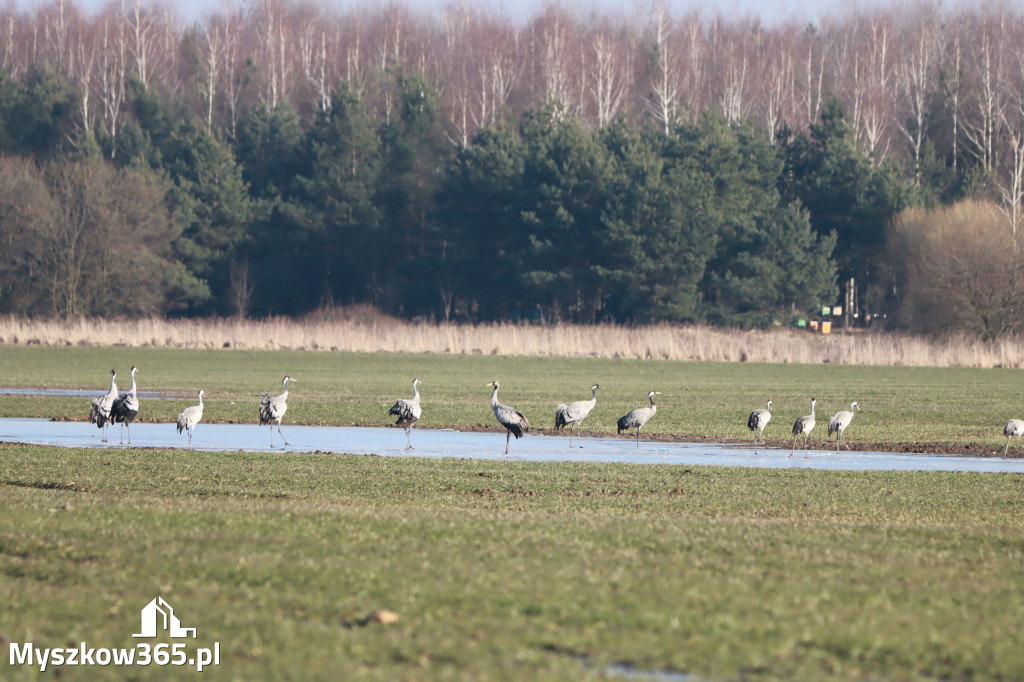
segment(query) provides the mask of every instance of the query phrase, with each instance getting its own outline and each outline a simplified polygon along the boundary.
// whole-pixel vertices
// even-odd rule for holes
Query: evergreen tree
[[[520,251],[523,234],[520,207],[523,178],[525,149],[519,137],[506,126],[478,131],[471,146],[459,150],[452,162],[446,166],[436,197],[436,210],[431,222],[446,227],[444,248],[449,278],[445,292],[448,313],[472,314],[476,319],[499,320],[522,315],[526,292],[513,256]]]
[[[659,131],[637,132],[620,120],[603,133],[603,141],[610,155],[613,172],[606,199],[601,210],[602,237],[598,244],[603,254],[601,268],[609,318],[621,322],[644,322],[695,319],[697,299],[697,287],[715,243],[707,208],[714,192],[709,176],[664,154],[666,145],[672,143]]]
[[[216,138],[214,134],[193,119],[186,119],[178,124],[169,136],[163,149],[164,168],[175,185],[169,195],[171,206],[183,226],[176,248],[182,261],[193,275],[207,282],[213,295],[208,307],[194,312],[230,313],[231,265],[242,258],[240,248],[246,241],[252,210],[248,191],[230,147]]]
[[[381,166],[375,201],[380,210],[381,232],[387,235],[387,248],[380,251],[381,260],[373,276],[374,300],[384,310],[412,315],[425,314],[437,309],[442,302],[447,264],[442,231],[429,222],[441,169],[450,159],[451,145],[445,140],[438,115],[438,94],[421,76],[408,74],[400,70],[395,73],[392,87],[394,108],[380,132]]]
[[[846,120],[844,108],[838,99],[831,99],[821,114],[821,122],[811,126],[809,136],[797,136],[787,145],[782,187],[784,200],[798,200],[809,211],[811,223],[817,233],[823,236],[834,232],[836,236],[835,258],[841,279],[855,277],[860,287],[876,285],[886,276],[882,269],[886,225],[909,201],[907,183],[899,178],[895,168],[888,164],[876,168],[856,144],[853,132]],[[870,298],[879,299],[880,295],[876,292]]]
[[[602,207],[608,194],[611,168],[606,150],[574,120],[560,117],[554,108],[548,107],[526,118],[522,127],[525,155],[522,191],[521,216],[526,239],[521,242],[517,255],[519,269],[534,301],[545,308],[553,320],[593,321],[601,314],[605,295],[601,279],[602,270],[595,261],[601,256],[594,251],[600,236]]]
[[[283,273],[274,290],[261,293],[260,302],[270,312],[289,313],[305,311],[336,301],[357,302],[368,300],[379,251],[383,246],[378,243],[379,211],[373,200],[379,173],[379,148],[372,121],[360,99],[344,87],[333,96],[331,109],[307,131],[296,162],[299,172],[284,199],[258,235],[261,270]]]

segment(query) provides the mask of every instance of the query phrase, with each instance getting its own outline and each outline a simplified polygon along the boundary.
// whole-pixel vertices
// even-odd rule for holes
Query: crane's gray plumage
[[[617,425],[619,434],[630,428],[636,428],[636,443],[638,448],[640,435],[640,429],[656,414],[657,408],[654,402],[654,396],[662,393],[651,390],[648,396],[651,405],[633,410],[619,419]]]
[[[809,434],[816,425],[815,410],[816,399],[812,398],[811,405],[811,414],[806,416],[799,417],[794,423],[792,431],[794,436],[793,445],[794,450],[797,438],[802,434],[804,438],[804,447],[806,448]]]
[[[131,386],[127,393],[117,398],[114,402],[111,408],[111,413],[113,418],[113,422],[122,424],[121,431],[121,442],[123,445],[124,428],[128,427],[129,444],[131,443],[130,430],[130,425],[138,414],[139,408],[139,402],[137,396],[136,382],[135,375],[137,371],[137,366],[132,366],[131,371],[132,381]]]
[[[835,433],[837,434],[837,453],[841,446],[841,438],[843,433],[852,421],[855,412],[860,410],[857,401],[855,401],[851,403],[850,411],[841,411],[834,414],[830,420],[828,426],[828,437]]]
[[[420,395],[418,391],[417,385],[423,382],[417,378],[413,378],[413,385],[414,395],[410,400],[398,399],[389,411],[389,414],[397,416],[396,425],[403,427],[407,438],[407,449],[412,449],[410,434],[411,426],[421,417],[422,411],[420,403]]]
[[[108,392],[92,401],[90,410],[89,421],[94,424],[103,431],[101,441],[105,442],[108,440],[107,435],[107,425],[111,423],[111,410],[115,401],[118,397],[118,390],[116,384],[116,370],[111,369],[111,384]]]
[[[601,387],[597,384],[591,386],[592,396],[590,400],[575,401],[568,404],[561,404],[556,407],[555,426],[556,430],[568,425],[570,426],[570,447],[572,447],[572,433],[575,428],[579,447],[583,448],[580,439],[581,423],[589,414],[596,404],[596,390]]]
[[[1018,442],[1016,447],[1019,449],[1020,445],[1021,436],[1024,435],[1024,420],[1016,419],[1009,419],[1004,428],[1004,434],[1007,439],[1006,447],[1004,450],[1004,458],[1006,458],[1011,438],[1017,435]]]
[[[199,404],[185,409],[179,414],[177,421],[177,430],[179,434],[184,430],[187,430],[189,448],[192,449],[191,442],[192,432],[203,416],[203,403],[204,391],[200,390],[198,394]]]
[[[497,419],[508,431],[506,442],[506,449],[505,454],[509,454],[510,439],[513,435],[518,439],[522,437],[524,432],[529,430],[529,423],[523,414],[514,408],[498,402],[497,395],[500,386],[498,381],[494,380],[487,385],[493,387],[491,399],[491,406]]]
[[[755,445],[759,439],[764,443],[763,435],[763,431],[771,419],[771,409],[773,404],[772,400],[768,400],[766,409],[757,409],[751,412],[747,424],[748,429],[755,432]]]
[[[276,397],[270,397],[268,393],[264,392],[260,404],[259,410],[260,420],[260,425],[270,425],[270,446],[273,447],[273,426],[272,422],[276,421],[279,434],[284,441],[285,445],[289,445],[280,428],[281,421],[287,410],[288,386],[289,381],[297,381],[286,375],[282,381],[284,388],[284,392]]]

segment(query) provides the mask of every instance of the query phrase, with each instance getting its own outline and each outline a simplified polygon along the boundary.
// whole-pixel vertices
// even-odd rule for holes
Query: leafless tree
[[[542,99],[554,105],[559,116],[579,116],[582,110],[582,89],[578,83],[582,70],[577,63],[577,58],[583,56],[579,39],[573,20],[561,7],[547,4],[531,27],[534,54],[538,64],[539,94]]]
[[[99,71],[97,82],[99,89],[99,98],[102,106],[104,122],[112,140],[116,142],[123,114],[122,109],[125,99],[127,60],[127,44],[124,21],[103,17],[103,28],[102,47],[97,63]],[[111,157],[116,156],[116,143],[111,148]]]
[[[626,91],[626,75],[632,71],[632,66],[629,61],[628,45],[624,48],[616,37],[610,26],[605,25],[597,29],[591,41],[592,55],[589,92],[595,113],[596,123],[599,128],[607,127],[616,117],[622,106]]]
[[[677,119],[681,93],[678,68],[675,57],[675,46],[676,42],[673,38],[673,23],[668,8],[664,3],[656,7],[651,48],[653,53],[652,58],[650,81],[650,93],[645,99],[645,108],[667,135]],[[696,31],[690,35],[691,57],[694,57],[692,49],[698,45],[699,19],[695,25]]]
[[[977,30],[981,33],[970,54],[975,82],[973,95],[974,113],[965,121],[964,130],[965,137],[970,146],[969,150],[985,171],[991,170],[997,162],[997,140],[1001,123],[1005,120],[1007,75],[1007,19],[1004,13],[1000,12],[994,16],[985,16]]]
[[[1024,316],[1018,293],[1024,290],[1024,269],[1018,253],[1007,245],[1012,238],[1008,226],[995,205],[976,201],[968,201],[934,210],[909,209],[898,217],[890,233],[889,253],[904,284],[904,294],[897,318],[900,325],[925,333],[964,329],[988,339],[1024,329]]]
[[[954,171],[958,169],[960,158],[960,148],[962,105],[962,94],[965,88],[966,76],[963,58],[962,31],[963,22],[961,17],[957,17],[952,29],[952,38],[945,62],[943,85],[943,95],[947,100],[950,113],[951,137],[951,164]]]
[[[274,109],[287,99],[286,94],[290,85],[292,70],[292,62],[290,52],[293,38],[290,27],[286,21],[285,9],[282,5],[283,0],[261,0],[256,12],[256,31],[259,39],[260,53],[260,62],[264,70],[262,97],[270,108]]]
[[[822,105],[824,88],[824,79],[827,56],[827,51],[824,39],[819,35],[819,31],[813,28],[809,28],[804,31],[802,36],[801,57],[802,87],[804,119],[799,127],[805,127],[818,121]]]
[[[915,172],[915,182],[919,184],[921,177],[921,155],[926,137],[931,94],[935,91],[937,67],[941,60],[938,19],[934,7],[918,6],[917,12],[905,18],[905,31],[898,42],[900,46],[896,76],[906,109],[898,109],[899,113],[896,117],[896,125],[909,143]]]

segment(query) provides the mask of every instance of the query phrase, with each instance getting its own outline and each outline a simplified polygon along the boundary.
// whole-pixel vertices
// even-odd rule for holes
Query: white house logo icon
[[[178,618],[174,616],[173,609],[162,597],[157,597],[144,607],[141,612],[141,633],[132,635],[136,638],[145,638],[156,637],[159,629],[167,630],[172,638],[187,638],[190,632],[192,637],[196,638],[196,628],[182,628]]]

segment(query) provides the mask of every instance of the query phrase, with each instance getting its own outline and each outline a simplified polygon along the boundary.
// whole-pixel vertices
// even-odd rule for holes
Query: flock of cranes
[[[844,410],[834,414],[828,423],[828,437],[837,434],[837,453],[842,446],[841,442],[842,434],[852,421],[855,412],[859,410],[858,402],[853,401],[849,411]],[[797,441],[801,435],[804,440],[803,445],[806,450],[808,437],[816,425],[816,398],[812,398],[810,414],[796,418],[792,428],[793,442],[793,447],[795,451]],[[759,441],[763,443],[763,431],[772,418],[772,401],[768,399],[766,408],[756,409],[750,413],[747,424],[748,429],[754,432],[755,444]]]
[[[139,412],[136,380],[137,367],[131,367],[132,384],[125,394],[119,394],[116,382],[116,370],[111,369],[111,381],[109,391],[91,402],[89,421],[102,430],[101,442],[108,442],[107,427],[113,423],[121,423],[121,444],[126,430],[131,445],[130,426]],[[599,384],[592,384],[591,398],[558,405],[555,411],[555,429],[570,427],[570,449],[574,432],[578,447],[583,448],[581,437],[582,423],[596,406]],[[529,421],[518,409],[498,402],[499,382],[495,380],[487,384],[492,390],[490,403],[496,419],[507,430],[505,454],[509,454],[511,437],[520,438],[529,430]],[[281,422],[287,410],[288,384],[297,380],[285,375],[282,382],[285,391],[274,397],[264,391],[259,404],[259,424],[270,426],[270,444],[273,448],[274,421],[284,445],[289,445],[281,430]],[[407,450],[413,448],[410,434],[412,426],[421,418],[422,411],[418,386],[423,382],[418,378],[412,380],[413,396],[409,399],[398,399],[388,413],[397,417],[396,424],[404,429],[407,440]],[[648,393],[649,405],[634,409],[617,420],[618,434],[636,428],[636,447],[639,447],[641,429],[658,412],[654,397],[662,393],[653,390]],[[198,404],[184,409],[178,417],[176,424],[178,433],[187,432],[189,449],[191,448],[193,431],[202,418],[204,391],[198,391]],[[837,453],[842,447],[842,435],[860,409],[855,400],[848,410],[837,411],[828,422],[828,437],[836,436]],[[754,443],[764,443],[764,430],[771,420],[773,402],[768,400],[765,408],[755,409],[749,415],[747,426],[754,434]],[[796,418],[792,428],[793,450],[801,436],[806,450],[809,436],[816,425],[816,399],[812,397],[810,414]],[[1024,432],[1024,420],[1010,418],[1003,430],[1006,439],[1005,458],[1012,438],[1016,435],[1018,449]]]
[[[127,443],[131,444],[130,425],[139,411],[135,377],[138,367],[132,366],[132,386],[126,394],[119,395],[116,383],[116,370],[111,370],[111,384],[108,392],[92,401],[88,420],[103,431],[102,442],[107,442],[107,426],[111,423],[122,423],[122,445],[124,428],[129,426]],[[287,410],[288,383],[297,381],[286,374],[282,381],[284,392],[272,398],[268,392],[264,392],[259,403],[259,424],[270,426],[270,446],[273,447],[274,421],[284,445],[289,445],[281,430],[281,422]],[[596,391],[601,387],[595,383],[591,388],[591,399],[557,405],[554,428],[570,426],[570,447],[572,447],[572,434],[575,429],[578,444],[581,449],[581,423],[590,413],[596,404]],[[497,420],[507,430],[505,455],[509,453],[512,435],[519,439],[529,428],[529,421],[519,410],[499,402],[497,396],[500,385],[497,380],[486,385],[492,387],[491,406]],[[412,449],[410,430],[422,415],[418,386],[423,382],[418,377],[412,380],[413,396],[409,399],[398,399],[390,409],[389,414],[397,417],[396,424],[404,429],[407,440],[407,449]],[[618,433],[636,427],[636,442],[639,447],[640,430],[658,410],[653,398],[661,392],[651,391],[648,396],[651,405],[633,410],[618,420]],[[186,432],[191,450],[193,430],[203,417],[205,392],[201,389],[198,393],[198,404],[184,409],[177,418],[176,425],[178,433]]]

